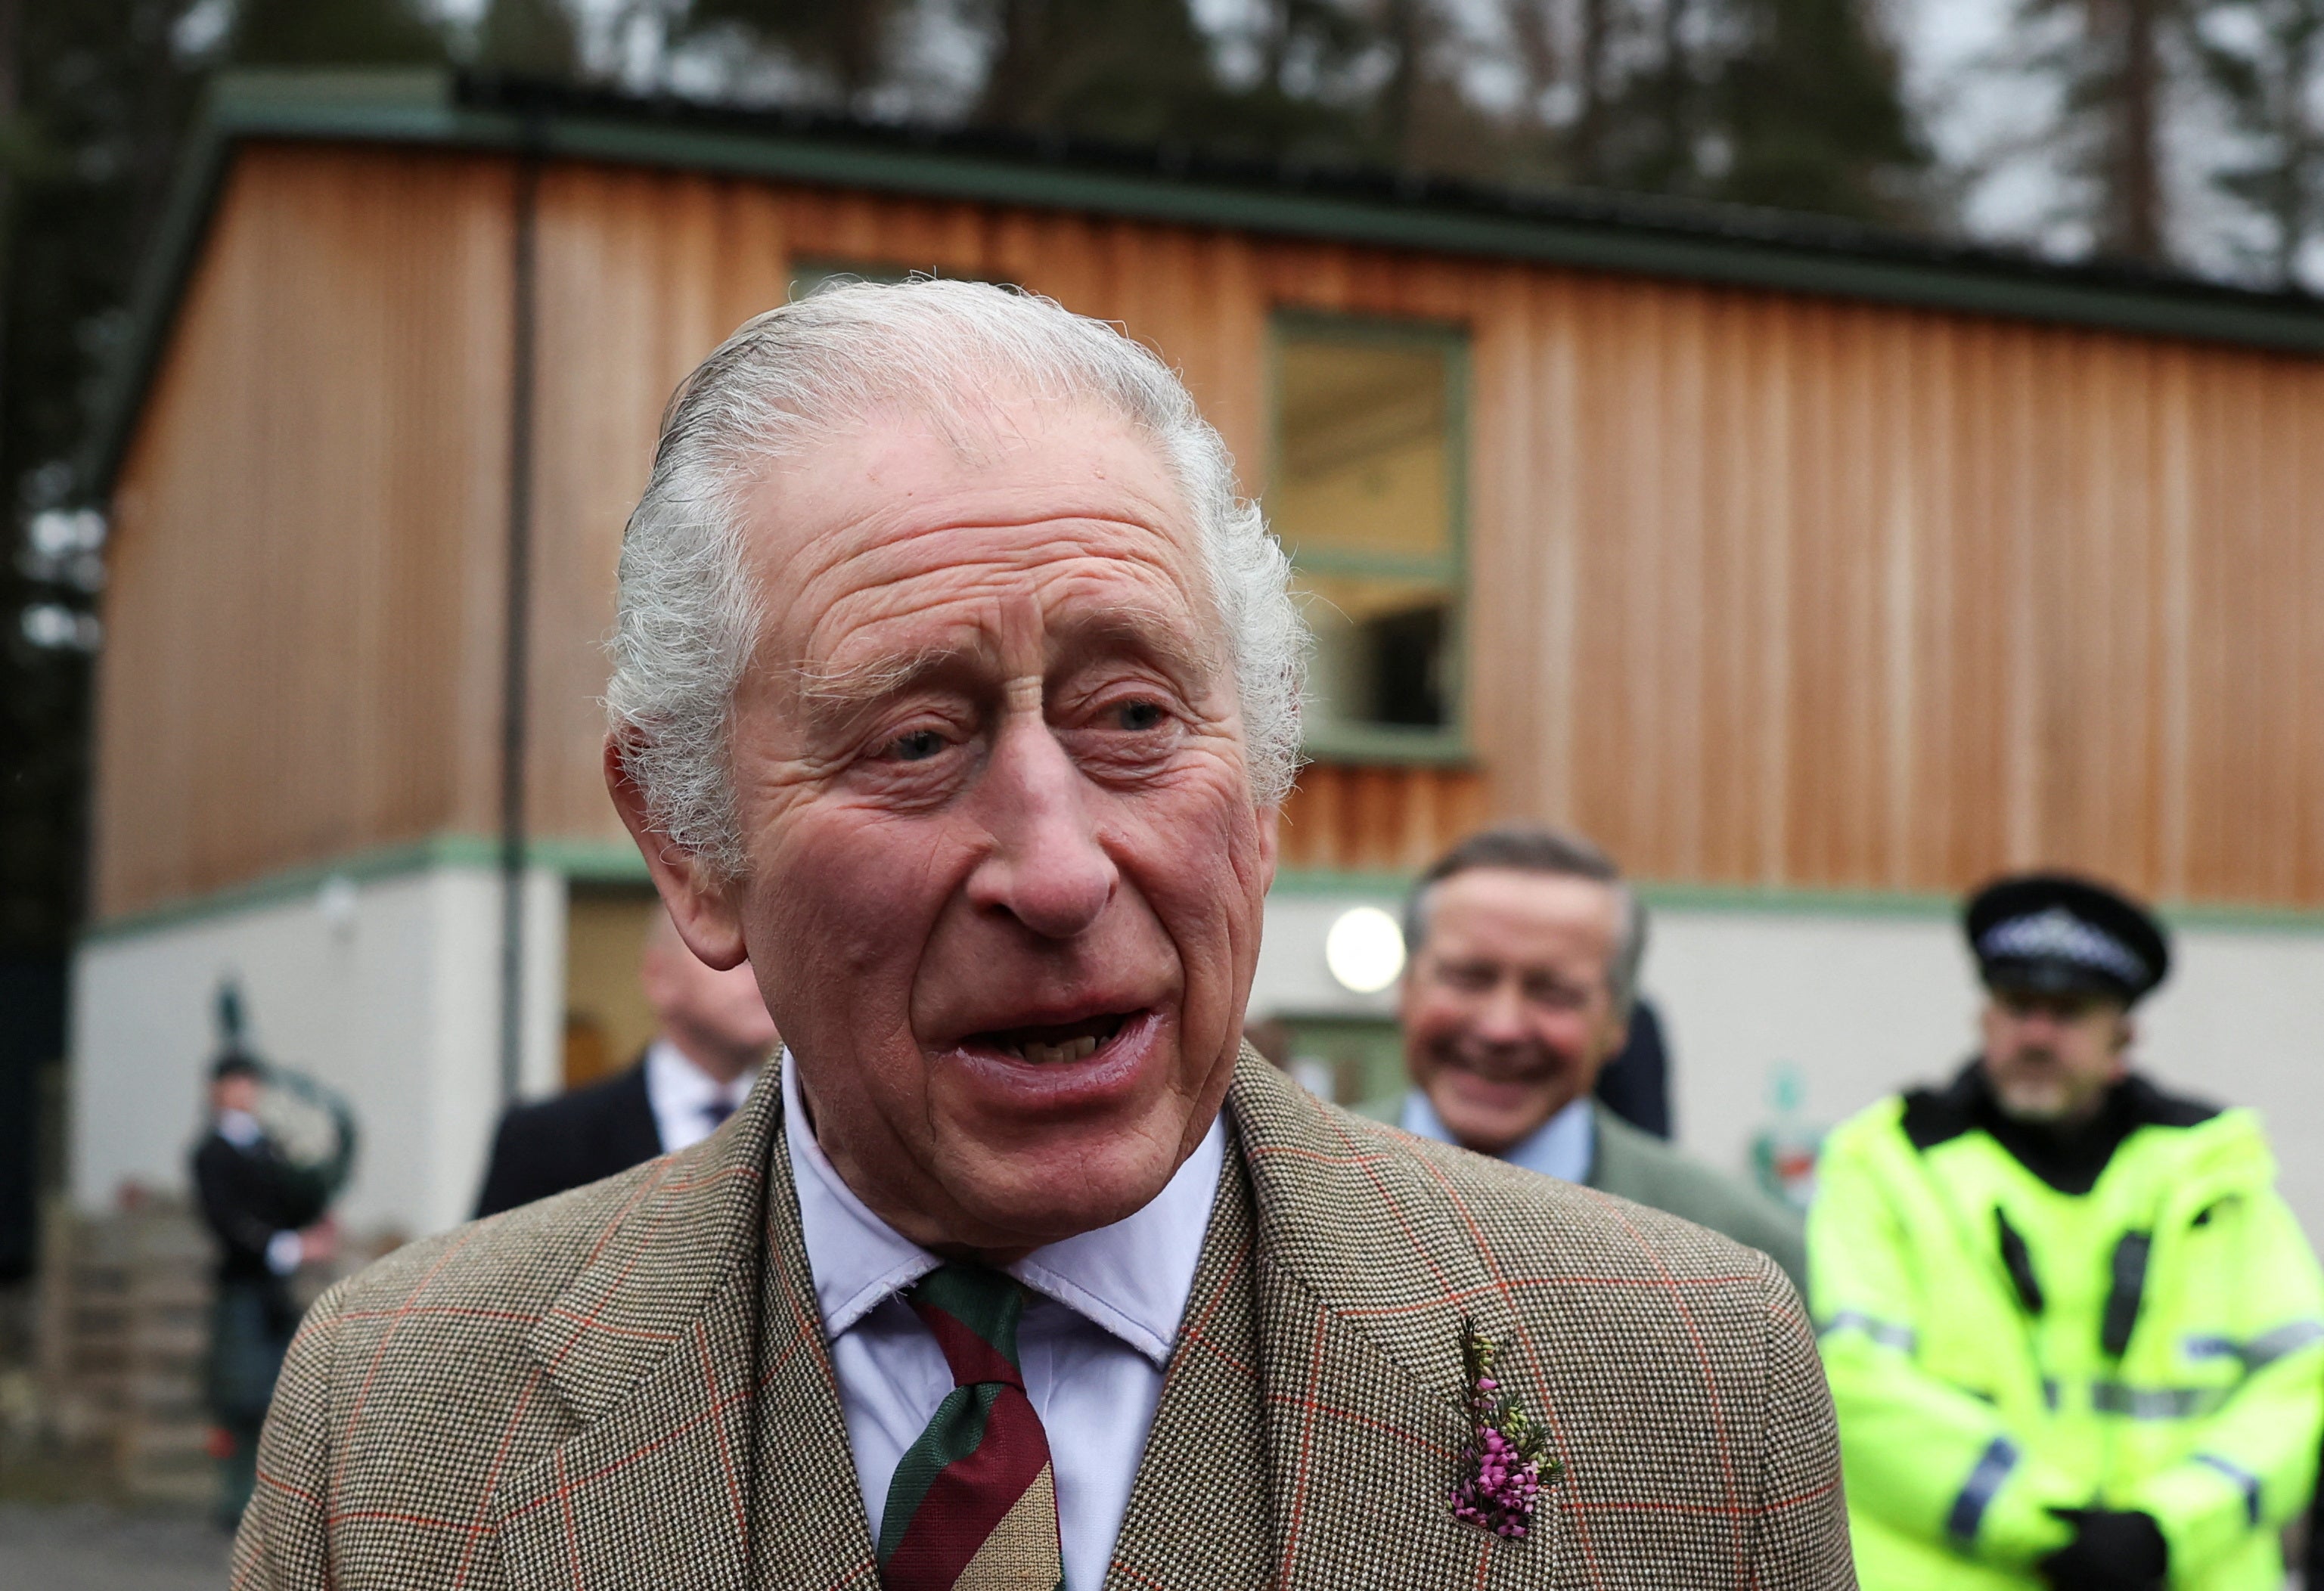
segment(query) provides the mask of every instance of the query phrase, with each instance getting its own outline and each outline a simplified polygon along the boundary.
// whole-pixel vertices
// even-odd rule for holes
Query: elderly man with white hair
[[[1111,327],[996,287],[923,281],[832,289],[745,325],[678,391],[623,548],[606,777],[680,933],[711,967],[750,963],[787,1044],[779,1077],[701,1145],[399,1252],[319,1301],[290,1355],[236,1558],[238,1587],[867,1587],[1851,1586],[1829,1399],[1794,1291],[1766,1258],[1673,1219],[1405,1136],[1312,1100],[1240,1041],[1296,742],[1304,640],[1282,555],[1236,489],[1225,449],[1164,364]]]

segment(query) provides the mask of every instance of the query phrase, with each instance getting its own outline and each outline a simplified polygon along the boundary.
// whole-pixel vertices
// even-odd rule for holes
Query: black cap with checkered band
[[[2153,914],[2121,893],[2090,879],[2061,872],[2007,876],[1989,883],[1970,897],[1963,915],[1966,933],[1985,984],[1993,990],[2098,994],[2133,1005],[2163,981],[2170,966],[2170,951],[2165,930]]]

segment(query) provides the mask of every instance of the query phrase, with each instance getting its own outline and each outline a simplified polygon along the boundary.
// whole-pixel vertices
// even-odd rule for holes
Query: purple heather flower
[[[1459,1401],[1470,1429],[1470,1441],[1460,1455],[1461,1476],[1449,1495],[1454,1518],[1504,1540],[1525,1539],[1543,1486],[1560,1474],[1559,1462],[1548,1454],[1545,1435],[1491,1372],[1497,1347],[1478,1335],[1472,1321],[1462,1321],[1460,1343],[1467,1384]]]

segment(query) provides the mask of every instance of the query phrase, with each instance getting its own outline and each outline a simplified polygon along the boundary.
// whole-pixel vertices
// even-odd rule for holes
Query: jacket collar
[[[527,1345],[545,1393],[559,1399],[580,1428],[548,1456],[497,1487],[492,1508],[512,1587],[623,1584],[733,1588],[752,1585],[876,1585],[875,1564],[809,1279],[787,1157],[772,1152],[780,1140],[780,1090],[759,1088],[722,1130],[692,1149],[651,1165],[627,1207],[530,1333]]]
[[[1223,1163],[1224,1125],[1216,1121],[1160,1195],[1120,1221],[1037,1248],[1007,1268],[1019,1281],[1120,1339],[1161,1369],[1167,1366],[1189,1296]],[[786,1053],[779,1077],[785,1111],[781,1152],[795,1180],[802,1232],[825,1337],[835,1341],[891,1296],[939,1266],[938,1257],[903,1237],[869,1209],[838,1174],[807,1127],[792,1059]]]
[[[1904,1094],[1901,1127],[1914,1148],[1923,1152],[1975,1130],[1982,1130],[2035,1177],[2058,1191],[2077,1196],[2089,1193],[2118,1152],[2140,1129],[2153,1127],[2179,1129],[2200,1128],[2223,1116],[2218,1107],[2164,1092],[2142,1075],[2131,1073],[2108,1092],[2095,1119],[2065,1132],[2012,1119],[2000,1110],[1979,1060],[1972,1060],[1943,1090],[1914,1090]],[[2216,1134],[2187,1138],[2185,1146],[2196,1152]]]
[[[1124,1548],[1178,1532],[1198,1546],[1211,1568],[1270,1559],[1267,1580],[1287,1588],[1342,1585],[1385,1550],[1402,1567],[1434,1565],[1467,1584],[1545,1584],[1552,1541],[1513,1555],[1454,1525],[1442,1496],[1463,1434],[1454,1412],[1460,1320],[1512,1341],[1523,1381],[1544,1385],[1553,1345],[1529,1338],[1486,1247],[1427,1239],[1434,1215],[1404,1203],[1460,1201],[1432,1155],[1396,1145],[1319,1103],[1246,1050],[1226,1106],[1234,1137],[1188,1312],[1124,1531]],[[527,1340],[543,1394],[561,1400],[579,1430],[495,1490],[492,1510],[512,1588],[595,1582],[721,1587],[876,1586],[877,1576],[781,1143],[781,1090],[761,1088],[712,1139],[655,1165]],[[703,1530],[706,1506],[734,1528]]]

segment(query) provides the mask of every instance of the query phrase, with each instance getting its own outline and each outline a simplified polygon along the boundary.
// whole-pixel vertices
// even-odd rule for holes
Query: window
[[[1424,327],[1288,316],[1277,323],[1276,344],[1276,452],[1268,504],[1270,521],[1294,560],[1296,584],[1317,641],[1306,728],[1310,754],[1362,758],[1447,758],[1460,755],[1459,683],[1460,578],[1464,346],[1457,334]]]

